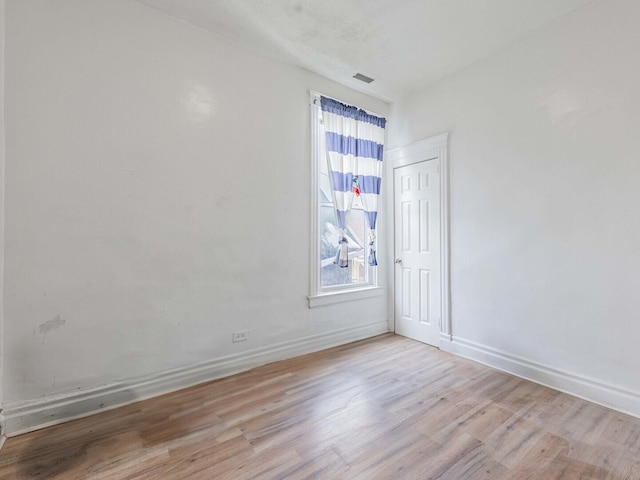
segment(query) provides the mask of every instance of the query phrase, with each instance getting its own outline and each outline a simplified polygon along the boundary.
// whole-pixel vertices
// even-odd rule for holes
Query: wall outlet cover
[[[232,337],[232,342],[235,343],[246,341],[248,340],[249,336],[249,330],[243,330],[241,331],[233,332]]]

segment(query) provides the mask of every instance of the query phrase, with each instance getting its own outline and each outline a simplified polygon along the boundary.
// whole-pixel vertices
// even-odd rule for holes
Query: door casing
[[[394,179],[394,169],[428,160],[439,159],[440,169],[439,175],[440,189],[440,273],[441,294],[439,299],[441,309],[440,342],[441,349],[444,343],[452,340],[450,281],[449,205],[448,164],[448,149],[449,133],[444,133],[406,146],[393,149],[386,152],[386,178]],[[387,253],[390,288],[389,293],[389,306],[390,330],[395,332],[395,277],[394,273],[395,232],[392,232]],[[387,181],[387,210],[393,218],[389,225],[396,225],[394,202],[394,181]]]

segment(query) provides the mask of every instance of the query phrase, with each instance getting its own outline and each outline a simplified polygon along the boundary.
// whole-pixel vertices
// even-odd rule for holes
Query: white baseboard
[[[5,432],[5,419],[4,414],[0,413],[0,450],[1,450],[7,438]],[[0,409],[0,412],[4,410]]]
[[[592,402],[621,412],[636,417],[640,417],[640,393],[631,391],[593,379],[557,369],[515,356],[493,348],[467,340],[456,337],[451,339],[447,336],[441,338],[441,349],[486,365],[505,372]]]
[[[200,364],[119,382],[95,388],[87,389],[53,397],[47,397],[21,404],[6,404],[3,412],[4,418],[4,435],[10,437],[115,408],[251,369],[269,363],[372,337],[389,331],[387,320],[368,325],[348,328],[310,336],[215,359]]]

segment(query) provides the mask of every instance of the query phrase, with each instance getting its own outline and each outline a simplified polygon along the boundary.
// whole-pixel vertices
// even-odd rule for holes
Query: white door
[[[412,164],[394,169],[395,248],[395,331],[399,334],[435,346],[439,346],[441,309],[440,260],[440,197],[439,158]]]

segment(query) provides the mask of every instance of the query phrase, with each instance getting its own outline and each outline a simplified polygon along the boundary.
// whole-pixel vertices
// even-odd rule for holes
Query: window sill
[[[332,292],[319,294],[307,297],[309,308],[313,308],[343,302],[359,300],[373,297],[382,296],[386,291],[386,287],[380,286],[373,286],[359,289]]]

